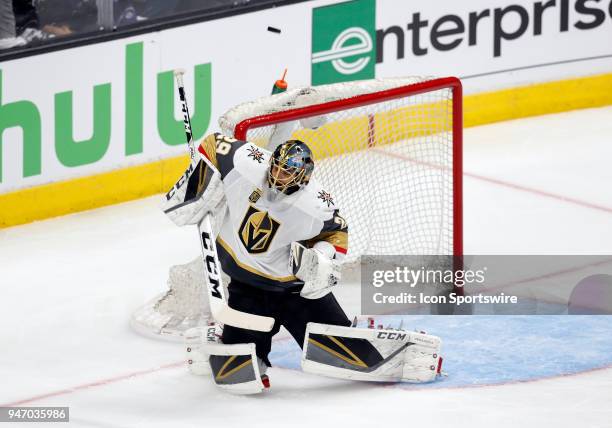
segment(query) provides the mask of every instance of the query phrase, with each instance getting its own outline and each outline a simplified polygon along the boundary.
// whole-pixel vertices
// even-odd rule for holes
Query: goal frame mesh
[[[294,108],[282,111],[257,116],[243,120],[234,127],[234,137],[239,140],[246,140],[248,131],[253,129],[335,112],[346,109],[360,107],[400,98],[412,96],[445,89],[452,89],[452,138],[453,142],[452,153],[453,203],[453,254],[455,258],[455,269],[459,268],[458,262],[463,254],[463,188],[462,184],[463,166],[462,154],[463,140],[463,94],[461,81],[455,77],[442,77],[380,91],[303,107]]]

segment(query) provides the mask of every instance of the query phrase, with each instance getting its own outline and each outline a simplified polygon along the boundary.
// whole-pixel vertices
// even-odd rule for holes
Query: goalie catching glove
[[[300,294],[301,296],[308,299],[318,299],[330,293],[333,286],[337,285],[341,277],[340,263],[330,258],[317,248],[316,243],[314,248],[308,248],[297,242],[291,243],[291,252],[289,261],[291,272],[299,279],[305,282]]]

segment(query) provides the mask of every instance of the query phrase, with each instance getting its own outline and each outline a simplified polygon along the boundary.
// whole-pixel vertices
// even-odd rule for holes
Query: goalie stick
[[[201,245],[207,288],[208,298],[212,315],[218,322],[240,328],[267,332],[271,330],[274,324],[273,318],[238,311],[228,306],[222,281],[221,269],[212,228],[211,214],[207,213],[198,225],[199,237]],[[193,139],[190,117],[186,100],[183,78],[184,70],[178,69],[173,72],[177,82],[184,122],[185,132],[191,160],[196,158],[196,149]]]

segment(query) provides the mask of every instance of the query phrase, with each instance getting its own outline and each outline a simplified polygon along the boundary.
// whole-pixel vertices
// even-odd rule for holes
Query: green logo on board
[[[313,9],[312,24],[312,53],[311,80],[314,85],[375,78],[376,51],[374,45],[376,33],[375,26],[376,0],[356,0]]]
[[[6,83],[4,70],[0,68],[0,185],[3,184],[3,148],[10,144],[21,144],[23,178],[40,175],[44,169],[43,161],[52,162],[49,158],[43,159],[43,146],[54,145],[56,158],[64,167],[78,167],[99,162],[107,153],[111,144],[123,144],[125,157],[145,153],[145,113],[156,113],[156,117],[148,118],[148,123],[156,123],[160,141],[169,146],[185,145],[185,135],[183,119],[175,119],[175,82],[172,70],[156,72],[144,67],[144,42],[136,42],[125,46],[124,82],[107,82],[93,85],[93,117],[82,122],[75,120],[74,93],[70,90],[53,94],[53,116],[45,115],[32,100],[6,100],[3,92],[7,86],[17,84],[12,82]],[[209,128],[212,103],[212,66],[210,62],[193,66],[194,86],[190,96],[194,101],[191,119],[194,140],[201,138]],[[117,113],[113,114],[113,109],[118,108],[123,101],[124,141],[111,141],[112,121],[120,119]],[[149,106],[144,104],[144,92],[154,89],[145,86],[145,82],[156,81],[157,85],[157,105]],[[2,134],[8,128],[21,128],[23,137],[17,141],[9,141]],[[48,122],[53,129],[52,133],[43,134],[43,122]],[[75,129],[81,134],[88,132],[91,137],[84,139],[77,139]],[[119,62],[119,57],[112,60]]]

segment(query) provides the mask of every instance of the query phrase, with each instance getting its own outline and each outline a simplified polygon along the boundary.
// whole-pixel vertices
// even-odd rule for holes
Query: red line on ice
[[[0,404],[0,407],[6,407],[19,406],[48,398],[69,394],[78,391],[99,386],[103,386],[124,380],[132,378],[146,375],[163,370],[173,368],[179,367],[184,364],[184,360],[179,362],[171,363],[154,368],[135,372],[92,382],[61,390],[51,392],[23,399],[10,403]]]
[[[66,389],[35,396],[10,403],[0,404],[0,407],[6,407],[19,406],[48,398],[64,395],[83,390],[99,386],[103,386],[136,377],[143,376],[163,370],[180,367],[185,363],[181,361],[164,365],[151,369],[136,372],[92,382]],[[546,380],[571,377],[604,370],[612,368],[611,363],[600,367],[596,367],[573,373],[565,373],[528,379],[507,381],[499,383],[491,383],[464,385],[448,386],[441,385],[434,390],[443,389],[466,389],[488,387],[503,386],[517,384],[529,383]],[[407,391],[423,391],[418,385],[409,385],[401,383],[373,383],[372,387],[397,388]],[[284,337],[273,340],[276,342],[290,339],[290,337]],[[276,369],[296,371],[295,370],[284,367],[276,366]]]
[[[570,197],[542,190],[521,185],[481,175],[463,171],[463,175],[467,177],[510,188],[538,195],[589,208],[612,214],[612,207],[609,207]],[[401,154],[389,152],[379,148],[373,148],[372,150],[380,154],[408,161],[409,162],[426,166],[434,169],[451,170],[451,168],[433,163],[420,161]]]
[[[502,186],[535,194],[542,196],[559,200],[581,206],[610,213],[612,213],[612,208],[600,205],[570,197],[520,185],[476,174],[464,172],[465,176],[495,184]]]

